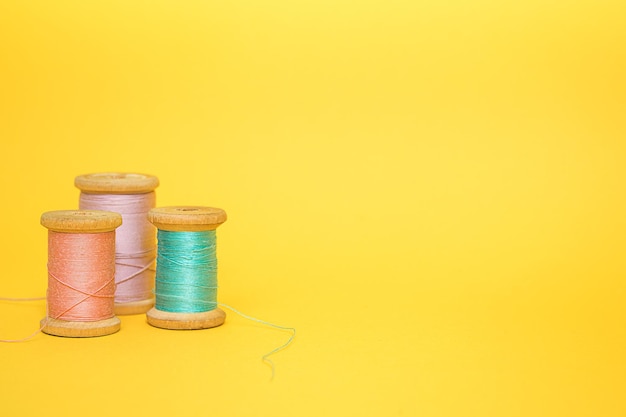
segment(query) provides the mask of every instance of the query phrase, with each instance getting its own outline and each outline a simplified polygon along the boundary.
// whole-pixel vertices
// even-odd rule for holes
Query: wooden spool
[[[104,211],[69,210],[61,211],[46,212],[41,217],[41,224],[48,229],[50,233],[103,233],[113,231],[122,224],[122,218],[120,214]],[[41,320],[42,331],[51,335],[69,337],[91,337],[109,335],[120,330],[120,320],[115,316],[103,320],[86,322],[69,321],[48,317]]]
[[[152,209],[148,214],[148,218],[158,229],[168,231],[203,231],[214,230],[227,220],[227,216],[224,210],[217,208],[194,206],[176,206],[172,207],[164,207]],[[181,330],[205,329],[219,326],[224,323],[226,315],[224,311],[219,308],[205,312],[193,313],[182,313],[161,311],[154,307],[147,312],[147,320],[150,325],[161,328]]]
[[[152,192],[158,187],[159,181],[156,176],[134,173],[124,173],[114,172],[112,173],[96,173],[77,176],[75,179],[75,186],[83,192],[93,194],[140,194]]]
[[[81,193],[87,194],[124,195],[153,193],[160,183],[156,176],[134,173],[111,172],[109,173],[96,173],[77,176],[75,179],[75,186],[81,190]],[[115,314],[122,315],[142,314],[148,311],[154,304],[154,296],[143,300],[125,302],[115,301]],[[155,273],[153,268],[145,271],[144,273],[149,274],[149,278],[153,283]]]

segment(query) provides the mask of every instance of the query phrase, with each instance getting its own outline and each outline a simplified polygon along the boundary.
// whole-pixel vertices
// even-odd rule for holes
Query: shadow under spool
[[[151,209],[147,217],[159,230],[171,232],[198,232],[214,230],[227,220],[227,216],[224,210],[217,208],[194,206],[175,206]],[[224,311],[219,308],[215,308],[209,311],[184,313],[159,310],[156,306],[147,312],[147,321],[151,326],[167,329],[185,330],[202,329],[217,327],[224,323],[226,315]],[[157,281],[156,304],[159,305],[159,285]],[[157,261],[157,278],[159,275],[159,265]]]
[[[75,186],[81,190],[81,196],[79,203],[79,209],[98,209],[115,211],[114,204],[100,204],[96,206],[92,203],[88,203],[84,197],[93,194],[104,196],[111,196],[111,201],[113,196],[140,195],[151,202],[150,208],[154,208],[156,199],[154,193],[159,184],[159,179],[155,176],[136,173],[111,172],[107,173],[97,173],[81,175],[75,178]],[[116,292],[115,311],[117,315],[143,314],[153,307],[155,299],[152,295],[144,299],[124,302],[120,300],[121,286],[130,284],[130,282],[120,282],[126,279],[132,267],[122,267],[124,260],[117,258],[116,263],[116,281],[118,288]],[[156,253],[156,230],[147,221],[147,209],[144,217],[147,228],[136,224],[138,230],[131,230],[131,222],[128,221],[130,214],[120,212],[125,224],[117,230],[116,239],[118,251],[126,237],[130,235],[142,234],[141,238],[151,242]],[[155,273],[152,261],[152,266],[130,280],[145,280],[150,289],[154,289],[154,281]]]
[[[49,242],[54,242],[54,234],[83,234],[87,237],[98,234],[115,233],[115,229],[121,225],[122,221],[121,215],[111,212],[102,211],[68,210],[47,212],[41,216],[41,224],[48,229]],[[69,310],[67,310],[58,317],[50,317],[49,313],[41,322],[43,332],[51,335],[69,337],[91,337],[109,335],[120,330],[120,320],[115,316],[113,306],[113,296],[104,299],[100,302],[110,303],[111,317],[100,319],[75,321],[62,319]],[[111,262],[111,280],[115,269],[113,269],[115,249],[113,236],[109,241],[108,247],[104,248],[107,255]],[[80,250],[87,261],[103,255],[88,246],[81,246]],[[73,282],[79,282],[81,286],[89,287],[91,275],[73,276]],[[68,289],[68,291],[76,291],[81,297],[86,293],[83,301],[75,306],[84,303],[89,303],[92,299],[87,289],[77,288],[78,291]],[[48,279],[50,288],[54,279],[49,271]],[[54,249],[49,243],[49,262]],[[50,299],[48,295],[48,312],[50,309]],[[96,287],[103,283],[94,283]],[[63,281],[58,285],[66,285]]]

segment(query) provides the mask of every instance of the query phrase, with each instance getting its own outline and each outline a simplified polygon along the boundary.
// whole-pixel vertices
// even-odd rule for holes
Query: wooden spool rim
[[[122,217],[120,214],[107,211],[93,210],[61,210],[57,211],[52,211],[43,213],[40,221],[42,225],[51,231],[65,233],[99,233],[113,231],[122,224]]]
[[[226,315],[224,311],[219,308],[206,312],[194,313],[186,313],[166,312],[155,308],[148,311],[147,316],[148,323],[152,326],[165,329],[176,330],[197,330],[211,328],[219,326],[224,323]]]
[[[95,337],[109,335],[118,332],[121,326],[121,321],[115,316],[107,319],[91,322],[85,322],[67,321],[48,317],[41,320],[42,330],[45,334],[64,337]]]
[[[148,220],[161,230],[172,231],[200,231],[213,230],[226,221],[227,217],[226,213],[223,209],[203,206],[171,206],[167,207],[160,207],[151,209],[148,213]]]
[[[114,172],[105,172],[101,173],[96,173],[81,175],[75,178],[75,186],[85,193],[92,194],[142,194],[154,191],[159,186],[159,181],[156,176],[138,173]]]

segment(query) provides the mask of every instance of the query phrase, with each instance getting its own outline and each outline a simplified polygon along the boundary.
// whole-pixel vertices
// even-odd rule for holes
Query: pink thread
[[[29,340],[33,338],[38,334],[45,328],[47,321],[47,315],[45,319],[40,328],[28,336],[18,339],[0,339],[0,343],[13,343],[24,342]],[[46,300],[46,297],[26,298],[10,298],[2,297],[0,300],[5,301],[35,301]]]
[[[39,301],[47,299],[45,298],[47,297],[39,297],[21,298],[1,297],[0,296],[0,301],[17,302]]]
[[[13,343],[29,341],[45,328],[50,318],[72,321],[90,322],[107,319],[114,316],[113,301],[115,290],[114,278],[115,274],[115,232],[85,234],[71,233],[48,232],[48,283],[46,317],[39,328],[27,337],[16,339],[0,339],[0,342]],[[24,299],[2,298],[2,300],[13,301],[38,300],[40,298]]]
[[[115,271],[114,255],[115,251],[115,232],[81,234],[77,233],[61,233],[49,231],[48,238],[48,317],[69,321],[98,321],[114,317],[113,302],[115,291],[114,275]]]
[[[93,194],[81,193],[79,204],[80,209],[113,211],[122,215],[123,223],[116,231],[116,279],[117,289],[115,295],[115,302],[124,303],[149,299],[153,297],[154,277],[154,263],[156,255],[156,229],[147,219],[147,212],[156,205],[156,197],[154,192],[142,194]]]
[[[15,343],[24,342],[32,339],[41,332],[43,331],[47,324],[47,318],[46,318],[39,329],[34,332],[30,335],[26,337],[19,339],[0,339],[0,342],[7,343]]]

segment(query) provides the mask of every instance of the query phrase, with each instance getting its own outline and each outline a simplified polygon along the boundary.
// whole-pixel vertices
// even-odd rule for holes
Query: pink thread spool
[[[116,278],[115,311],[117,315],[141,314],[147,312],[154,304],[154,281],[155,273],[154,262],[156,255],[156,230],[147,218],[148,211],[156,206],[155,190],[160,183],[156,176],[133,173],[113,172],[81,175],[75,178],[75,186],[81,190],[79,202],[79,209],[112,211],[121,214],[124,223],[116,232]]]
[[[120,321],[114,314],[115,272],[115,229],[122,224],[122,217],[115,212],[70,210],[47,212],[41,216],[41,224],[48,229],[48,271],[47,316],[41,322],[43,332],[52,335],[70,337],[90,337],[107,335],[117,332],[120,328]]]

